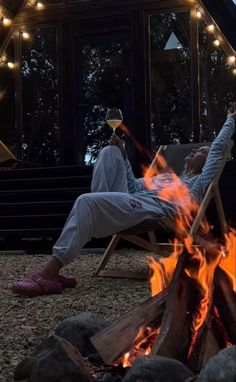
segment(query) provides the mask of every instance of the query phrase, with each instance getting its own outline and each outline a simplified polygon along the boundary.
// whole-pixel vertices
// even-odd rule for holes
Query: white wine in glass
[[[123,120],[123,116],[121,110],[116,108],[110,108],[112,109],[108,109],[106,116],[106,121],[109,126],[113,129],[113,134],[115,134],[115,132],[116,128],[120,126]]]

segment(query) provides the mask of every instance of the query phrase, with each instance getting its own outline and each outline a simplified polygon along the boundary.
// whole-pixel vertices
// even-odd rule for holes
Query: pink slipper
[[[64,288],[74,288],[77,284],[77,282],[75,278],[71,277],[67,277],[62,275],[58,275],[57,279],[61,284],[63,289]]]
[[[31,276],[22,281],[14,283],[12,286],[12,291],[17,294],[28,296],[35,296],[61,293],[62,291],[62,284],[58,281],[57,280],[51,281],[44,279],[41,278],[41,276],[37,277],[34,276],[36,275],[31,275]]]
[[[58,275],[57,280],[52,281],[48,280],[42,278],[40,272],[35,272],[24,280],[19,282],[17,282],[12,285],[12,289],[14,293],[21,294],[29,296],[33,296],[47,294],[61,293],[62,289],[67,288],[72,288],[76,286],[77,282],[75,278],[70,277],[66,277],[62,275]]]
[[[57,281],[61,283],[62,288],[72,288],[76,286],[77,284],[77,282],[75,278],[71,277],[67,277],[62,275],[58,275],[57,277]],[[31,275],[27,277],[30,278],[34,280],[39,278],[41,277],[41,273],[39,272],[35,272]]]

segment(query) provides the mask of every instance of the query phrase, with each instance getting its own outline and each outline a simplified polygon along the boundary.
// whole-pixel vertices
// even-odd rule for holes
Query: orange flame
[[[168,166],[165,160],[161,155],[157,155],[154,162],[149,168],[143,167],[144,179],[144,184],[146,188],[157,192],[159,199],[160,199],[175,206],[175,211],[176,229],[182,235],[186,236],[199,209],[199,204],[196,199],[193,198],[187,185],[181,182],[181,178],[177,176],[173,170]],[[209,232],[210,226],[203,218],[200,224],[200,230],[205,234]],[[159,191],[156,190],[156,180],[153,176],[163,174],[163,177],[158,185]]]
[[[127,126],[126,126],[123,122],[119,127],[124,133],[127,137],[129,137],[132,142],[138,151],[142,153],[145,153],[149,159],[150,161],[152,157],[152,156],[149,150],[148,150],[139,142],[134,138],[132,134],[129,130]]]
[[[219,250],[217,256],[211,256],[210,259],[206,256],[205,251],[200,249],[196,247],[190,247],[188,250],[189,254],[191,254],[191,259],[194,263],[194,266],[185,269],[186,274],[197,282],[199,287],[201,298],[199,303],[196,308],[195,316],[193,320],[192,327],[193,332],[197,332],[199,330],[207,316],[209,306],[211,302],[211,296],[212,286],[214,275],[215,270],[221,258],[221,254]]]
[[[236,293],[236,230],[230,228],[229,233],[225,235],[225,239],[226,243],[221,262],[220,261],[220,266],[228,275],[232,283],[232,287]]]
[[[151,353],[152,347],[160,331],[160,328],[152,329],[154,328],[149,327],[143,328],[145,327],[140,327],[135,337],[134,342],[134,346],[130,351],[125,353],[121,361],[123,367],[131,367],[135,359],[139,356],[143,355],[147,355]]]
[[[176,238],[173,244],[173,251],[168,258],[161,258],[157,260],[150,256],[148,258],[148,263],[151,270],[151,276],[149,281],[150,283],[151,295],[154,296],[159,293],[168,286],[169,282],[170,282],[179,257],[182,252],[182,247]]]

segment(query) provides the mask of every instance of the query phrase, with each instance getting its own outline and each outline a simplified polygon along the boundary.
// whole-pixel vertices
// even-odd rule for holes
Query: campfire
[[[150,257],[149,264],[151,272],[150,283],[152,297],[130,312],[91,338],[92,342],[101,357],[106,364],[121,364],[125,367],[130,366],[137,357],[141,355],[154,354],[176,359],[187,365],[194,373],[198,373],[209,358],[216,354],[219,350],[232,345],[236,340],[236,296],[235,275],[236,245],[235,230],[230,230],[225,241],[225,246],[220,246],[215,243],[208,243],[205,239],[197,238],[201,245],[193,245],[190,237],[186,238],[184,247],[176,241],[173,246],[173,252],[170,257],[156,261]]]
[[[92,342],[101,357],[106,364],[121,364],[125,367],[131,366],[134,360],[141,355],[154,354],[176,359],[188,366],[194,373],[198,373],[209,358],[216,354],[219,350],[230,346],[236,342],[236,287],[235,283],[236,269],[236,231],[231,228],[222,240],[213,239],[210,226],[204,218],[199,229],[200,235],[192,237],[186,234],[199,205],[190,198],[187,186],[183,185],[175,173],[168,168],[166,163],[161,157],[157,165],[161,172],[168,172],[172,179],[170,187],[163,187],[159,194],[160,198],[177,201],[176,224],[181,235],[181,242],[177,238],[172,244],[172,254],[167,258],[162,258],[157,261],[149,256],[148,260],[150,271],[150,288],[152,297],[96,335],[91,338]],[[146,175],[146,186],[151,189],[153,188],[151,176],[155,175],[149,169]]]
[[[235,231],[231,230],[227,236],[224,247],[198,239],[201,244],[193,244],[188,237],[184,246],[175,241],[171,257],[156,261],[149,257],[150,276],[151,297],[110,325],[94,314],[82,313],[64,320],[55,330],[55,334],[45,339],[34,352],[20,362],[14,373],[14,380],[29,378],[33,381],[51,380],[60,381],[64,380],[93,381],[150,381],[146,366],[152,364],[157,370],[153,370],[153,378],[159,381],[172,380],[180,381],[195,380],[195,376],[207,369],[208,359],[214,359],[214,364],[217,370],[217,362],[223,359],[227,368],[230,357],[232,378],[235,362],[235,345],[230,349],[225,349],[236,343],[236,300],[234,267],[236,254],[236,242]],[[224,372],[226,382],[234,379],[227,379],[228,374]],[[227,361],[222,355],[227,353]]]

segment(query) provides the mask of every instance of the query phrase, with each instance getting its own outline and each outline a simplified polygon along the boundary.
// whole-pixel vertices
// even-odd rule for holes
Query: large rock
[[[122,382],[135,382],[139,381],[146,382],[185,382],[186,380],[194,377],[194,374],[184,365],[180,362],[176,360],[160,356],[150,355],[148,356],[138,357],[132,366],[128,371],[125,376]]]
[[[39,345],[35,351],[18,364],[14,372],[14,380],[30,379],[31,382],[71,382],[75,381],[86,382],[91,382],[92,378],[91,378],[87,369],[78,350],[75,348],[67,341],[55,335],[52,335],[46,339]]]
[[[201,371],[197,378],[196,382],[236,382],[236,347],[235,345],[229,348],[226,348],[217,353],[214,357],[210,358]]]
[[[88,356],[96,351],[89,338],[96,334],[107,326],[107,323],[101,317],[96,314],[88,312],[84,312],[80,314],[69,318],[68,318],[63,321],[57,326],[55,330],[55,334],[67,340],[77,348],[83,356]]]
[[[35,363],[39,354],[46,349],[51,349],[54,344],[54,337],[52,336],[43,340],[37,348],[21,361],[19,363],[16,367],[14,371],[14,380],[20,380],[25,379],[30,377],[32,369],[33,364]]]
[[[30,382],[92,382],[92,378],[88,370],[85,365],[79,352],[69,343],[63,339],[56,336],[52,336],[52,342],[54,342],[52,347],[46,349],[38,354],[36,361],[33,363],[32,370],[30,378]]]

